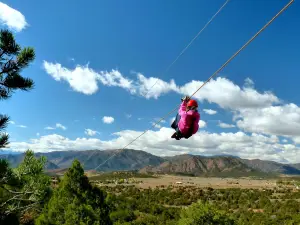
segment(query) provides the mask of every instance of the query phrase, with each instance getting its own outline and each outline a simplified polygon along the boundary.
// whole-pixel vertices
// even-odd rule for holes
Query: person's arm
[[[181,115],[185,113],[186,113],[187,102],[189,101],[189,96],[186,96],[181,99],[182,102],[179,109],[178,114]]]
[[[186,112],[186,105],[187,105],[186,101],[182,101],[181,106],[180,104],[179,112],[178,112],[180,116],[184,113]]]

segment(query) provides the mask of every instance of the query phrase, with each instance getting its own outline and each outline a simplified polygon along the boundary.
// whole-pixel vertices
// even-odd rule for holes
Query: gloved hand
[[[185,96],[181,98],[181,102],[182,101],[188,102],[190,99],[190,97],[189,96]]]

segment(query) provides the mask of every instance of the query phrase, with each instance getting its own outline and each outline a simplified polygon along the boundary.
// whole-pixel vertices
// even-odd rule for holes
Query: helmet
[[[189,102],[187,104],[188,107],[198,107],[198,104],[196,100],[191,99],[190,101],[189,99]]]

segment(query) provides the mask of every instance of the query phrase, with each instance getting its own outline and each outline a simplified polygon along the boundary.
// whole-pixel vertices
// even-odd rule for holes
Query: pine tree
[[[49,202],[45,207],[42,214],[39,217],[36,222],[37,225],[72,225],[76,224],[85,225],[110,225],[111,223],[109,216],[109,209],[106,200],[106,194],[98,188],[91,185],[88,179],[84,174],[83,168],[78,160],[74,160],[72,165],[64,176],[63,179],[60,183],[58,189],[54,191],[54,193]]]
[[[25,151],[24,159],[18,167],[14,169],[10,168],[6,160],[0,159],[0,223],[9,224],[16,224],[11,221],[14,220],[18,220],[20,216],[33,214],[42,207],[49,198],[51,193],[50,186],[50,177],[43,173],[46,161],[45,157],[36,158],[32,150]]]
[[[31,79],[22,77],[20,74],[21,71],[29,65],[29,63],[33,61],[35,57],[34,49],[30,47],[26,47],[22,49],[19,44],[17,44],[12,33],[7,30],[1,30],[0,33],[0,100],[4,100],[10,98],[14,91],[19,89],[22,90],[27,91],[33,88],[34,83]],[[9,117],[6,115],[0,115],[0,149],[8,145],[9,135],[3,132],[6,127],[9,121]]]

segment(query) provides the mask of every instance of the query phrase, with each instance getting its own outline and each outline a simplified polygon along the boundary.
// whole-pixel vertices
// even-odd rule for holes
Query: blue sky
[[[1,27],[13,30],[19,43],[23,46],[34,46],[36,53],[36,61],[22,74],[34,79],[36,88],[29,92],[16,92],[11,99],[1,102],[1,112],[9,115],[14,123],[9,125],[7,131],[11,136],[11,150],[22,150],[30,148],[36,151],[67,150],[72,149],[98,149],[121,148],[150,126],[152,122],[174,108],[180,101],[180,96],[192,93],[236,51],[288,2],[279,0],[267,1],[241,1],[231,0],[226,6],[167,73],[166,68],[221,6],[225,0],[205,1],[136,1],[92,1],[88,3],[81,1],[53,1],[43,2],[35,0],[29,4],[23,1],[5,1],[1,3],[0,16]],[[299,71],[300,28],[299,3],[295,3],[275,21],[221,72],[220,76],[207,85],[195,97],[200,101],[201,127],[197,135],[191,139],[177,142],[169,138],[172,131],[169,127],[171,116],[160,127],[154,128],[130,148],[145,150],[158,155],[171,155],[184,153],[207,154],[227,153],[247,158],[258,158],[292,162],[300,162],[300,105],[298,84],[300,80]],[[144,96],[146,87],[150,88],[157,78],[161,79],[151,90],[148,96]],[[107,120],[112,123],[103,123],[103,117],[113,117]]]

